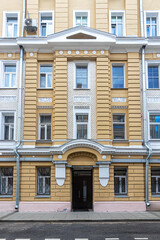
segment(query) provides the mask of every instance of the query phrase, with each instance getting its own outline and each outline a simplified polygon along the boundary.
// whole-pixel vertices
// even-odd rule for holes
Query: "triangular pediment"
[[[96,39],[96,37],[88,34],[82,33],[76,33],[78,34],[74,34],[72,35],[67,37],[67,39]]]

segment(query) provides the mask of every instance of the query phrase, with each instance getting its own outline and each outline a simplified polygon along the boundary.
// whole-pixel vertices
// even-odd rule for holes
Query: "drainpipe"
[[[22,89],[23,75],[23,62],[24,50],[22,46],[20,46],[20,58],[19,75],[19,80],[18,97],[19,95],[18,101],[19,99],[18,108],[18,125],[17,123],[18,129],[18,135],[17,144],[15,145],[14,152],[16,156],[16,164],[17,170],[16,187],[16,204],[15,208],[18,212],[19,208],[19,191],[20,173],[20,156],[18,152],[18,149],[21,144],[21,137],[22,113],[22,95],[23,87]],[[24,23],[26,8],[26,0],[23,0],[23,10],[22,27],[22,37],[24,37]]]

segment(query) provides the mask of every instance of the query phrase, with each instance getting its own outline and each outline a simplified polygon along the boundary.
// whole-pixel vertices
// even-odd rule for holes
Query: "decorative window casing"
[[[16,127],[15,120],[15,112],[10,112],[6,111],[4,112],[0,112],[0,140],[10,141],[14,141],[15,139],[15,125]]]
[[[112,87],[115,88],[124,88],[125,86],[125,68],[124,64],[121,64],[115,63],[113,64],[112,65]]]
[[[54,32],[54,11],[40,11],[40,36],[45,37],[48,35],[53,34]]]
[[[160,168],[151,168],[151,191],[152,195],[160,195]]]
[[[11,61],[9,62],[3,62],[3,87],[8,88],[16,88],[17,86],[17,63],[15,62],[11,62]]]
[[[125,140],[126,138],[126,123],[125,114],[113,114],[113,139],[116,140]]]
[[[159,35],[159,12],[157,11],[144,11],[144,15],[145,21],[144,20],[145,26],[145,36],[148,37],[154,37]]]
[[[1,168],[0,169],[0,195],[12,195],[13,193],[13,168],[11,167],[3,167]]]
[[[160,113],[149,113],[149,127],[150,139],[156,140],[160,139]]]
[[[73,13],[73,25],[74,27],[78,26],[81,26],[90,27],[90,11],[88,10],[74,10]]]
[[[122,195],[127,195],[127,168],[120,168],[116,167],[114,170],[114,190],[115,196]]]
[[[41,114],[39,117],[39,140],[51,140],[51,115],[47,114],[49,115]]]
[[[50,65],[40,65],[40,76],[39,87],[42,88],[52,88],[52,73],[53,69],[52,65],[48,64]]]
[[[119,37],[124,36],[125,36],[125,11],[110,11],[110,33],[111,33]]]
[[[50,167],[38,167],[37,170],[37,195],[50,195]]]
[[[20,20],[20,13],[18,12],[4,12],[3,15],[3,37],[13,37],[11,38],[17,37],[19,36],[19,32]]]
[[[158,61],[151,61],[153,62],[148,62],[147,65],[147,69],[146,69],[148,81],[148,89],[159,89],[160,87],[160,62]]]
[[[86,89],[90,89],[90,62],[86,61],[75,61],[74,80],[75,78],[74,84],[74,88],[76,89],[80,89],[78,90],[83,89],[81,90]]]
[[[74,112],[74,131],[73,136],[74,134],[74,139],[90,139],[91,137],[91,127],[90,110],[88,109],[75,109]]]

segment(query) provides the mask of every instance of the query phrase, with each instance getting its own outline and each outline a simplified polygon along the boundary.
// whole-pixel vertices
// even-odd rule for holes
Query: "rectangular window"
[[[81,89],[87,89],[88,87],[88,65],[77,65],[76,63],[76,88]]]
[[[151,189],[152,195],[160,195],[160,168],[152,168],[151,171]]]
[[[3,37],[10,37],[14,38],[18,36],[19,36],[19,12],[4,12],[4,17],[3,32]]]
[[[76,119],[77,135],[77,139],[87,139],[88,137],[88,114],[76,114]]]
[[[110,31],[111,33],[120,37],[125,35],[124,32],[125,27],[124,24],[124,12],[116,12],[112,11],[110,14]]]
[[[53,33],[54,32],[53,25],[53,13],[51,12],[41,12],[40,15],[40,35],[44,37],[48,35]]]
[[[112,87],[115,88],[124,88],[124,66],[116,65],[112,65]]]
[[[88,11],[84,12],[86,11],[75,11],[74,14],[74,19],[75,17],[74,22],[74,26],[89,26],[89,19],[88,21],[89,17],[89,13]]]
[[[39,127],[40,129],[39,128],[40,134],[40,140],[51,140],[51,115],[40,115],[40,122]]]
[[[16,87],[16,64],[4,64],[4,87],[6,87],[11,88]]]
[[[50,195],[50,167],[38,167],[37,170],[37,195]]]
[[[51,88],[52,86],[52,66],[48,65],[49,66],[45,65],[41,65],[40,68],[40,88]]]
[[[148,37],[153,36],[151,37],[157,36],[157,29],[158,23],[157,18],[156,16],[152,17],[153,16],[147,16],[146,19],[146,36]]]
[[[115,168],[114,171],[114,191],[115,195],[127,195],[127,168]]]
[[[125,139],[125,115],[123,114],[113,114],[113,139],[118,140]]]
[[[150,114],[149,117],[150,133],[150,139],[160,139],[160,114]]]
[[[157,65],[158,66],[154,66],[150,65],[152,66],[148,66],[148,88],[159,88],[159,66]]]
[[[11,167],[8,168],[4,167],[2,168],[0,168],[0,195],[12,195],[13,193],[13,168]]]
[[[14,140],[14,115],[10,114],[3,114],[3,130],[4,134],[3,139],[6,140]]]

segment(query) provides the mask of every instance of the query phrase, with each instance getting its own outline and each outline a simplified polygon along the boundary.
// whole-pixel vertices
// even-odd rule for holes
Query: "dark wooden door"
[[[92,209],[92,170],[73,170],[72,183],[73,183],[72,194],[72,206],[73,210],[79,210],[86,211]]]

